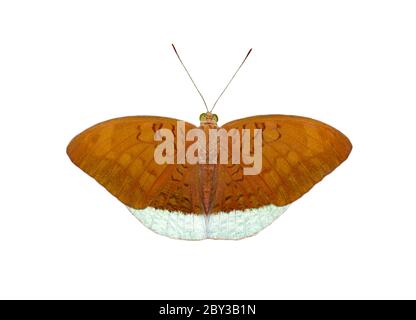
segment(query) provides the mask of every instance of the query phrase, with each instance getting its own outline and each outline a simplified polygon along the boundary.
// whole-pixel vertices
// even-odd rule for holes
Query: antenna
[[[182,61],[182,60],[179,55],[173,43],[172,46],[179,60],[186,72],[192,82],[199,94],[202,99],[204,104],[207,111],[208,112],[209,112],[206,101],[205,100],[203,96],[192,78],[189,72]]]
[[[213,106],[210,112],[212,112],[216,105],[219,100],[230,84],[240,69],[243,65],[250,54],[252,50],[252,47],[248,52],[244,59],[233,75],[229,81],[226,86],[218,97]]]

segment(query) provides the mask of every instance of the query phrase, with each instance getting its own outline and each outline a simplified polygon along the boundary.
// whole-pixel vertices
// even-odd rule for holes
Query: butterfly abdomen
[[[211,157],[210,154],[217,151],[210,149],[210,142],[207,138],[205,148],[205,157],[200,163],[198,167],[199,176],[200,184],[200,192],[203,211],[207,215],[211,212],[216,192],[217,178],[217,164],[208,164]],[[199,128],[203,130],[206,137],[209,137],[209,130],[214,129],[214,130],[219,129],[215,121],[213,122],[202,122]],[[219,150],[219,144],[216,149]]]
[[[213,197],[215,196],[216,189],[216,185],[217,165],[213,164],[203,164],[199,166],[199,174],[201,183],[200,190],[202,204],[205,214],[209,214],[211,211],[213,201]]]

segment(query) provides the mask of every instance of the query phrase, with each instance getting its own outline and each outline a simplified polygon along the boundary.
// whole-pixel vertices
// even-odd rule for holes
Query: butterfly
[[[205,104],[207,111],[200,115],[200,127],[173,118],[150,116],[132,116],[113,119],[96,124],[74,137],[67,147],[67,154],[73,163],[103,186],[129,209],[145,226],[159,234],[172,238],[189,240],[216,239],[242,239],[256,234],[274,221],[293,203],[347,159],[352,149],[349,139],[338,130],[320,121],[305,117],[289,115],[261,115],[240,119],[218,126],[218,116],[212,112],[216,104],[250,54],[250,50],[210,110],[174,46],[172,45],[178,58]],[[178,150],[182,147],[186,150],[192,146],[193,141],[180,141],[178,136],[186,136],[196,129],[205,132],[218,129],[244,136],[244,132],[258,132],[248,136],[246,154],[252,154],[256,139],[261,137],[261,169],[257,174],[245,175],[245,164],[234,160],[240,160],[244,155],[244,146],[238,145],[237,150],[243,152],[234,159],[231,150],[221,151],[214,155],[215,160],[226,151],[226,163],[203,161],[195,163],[179,161]],[[173,152],[174,163],[155,161],[155,154],[162,139],[155,139],[159,132],[171,132],[172,141],[168,153]],[[204,147],[208,153],[210,145],[205,141],[195,154],[199,155]]]

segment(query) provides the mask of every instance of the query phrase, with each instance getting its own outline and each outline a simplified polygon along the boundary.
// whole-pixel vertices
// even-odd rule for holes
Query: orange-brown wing
[[[95,125],[76,136],[67,147],[67,153],[72,162],[102,185],[113,195],[126,205],[136,209],[141,209],[149,206],[162,209],[177,211],[199,213],[201,212],[201,204],[199,190],[198,170],[196,165],[157,164],[154,159],[154,150],[159,142],[154,140],[154,135],[157,130],[163,128],[170,129],[175,137],[175,149],[176,151],[177,120],[169,118],[148,116],[134,116],[113,119]],[[185,122],[185,133],[196,126]]]
[[[238,209],[255,208],[270,204],[281,206],[289,204],[302,196],[324,177],[331,172],[347,158],[352,148],[351,144],[347,137],[339,131],[332,127],[319,121],[304,117],[284,115],[266,115],[251,117],[233,121],[222,126],[228,131],[233,128],[238,129],[241,135],[241,129],[262,129],[262,169],[259,175],[243,175],[243,165],[219,165],[217,178],[218,184],[211,212],[225,211],[226,212]],[[253,130],[251,130],[251,146],[253,146]]]

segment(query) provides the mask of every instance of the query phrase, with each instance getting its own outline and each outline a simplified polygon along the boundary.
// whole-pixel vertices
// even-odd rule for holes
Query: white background
[[[416,298],[415,132],[416,84],[416,7],[415,1],[142,1],[2,1],[0,5],[0,132],[1,151],[0,254],[0,298],[195,298],[271,298]],[[209,103],[213,102],[250,47],[254,48],[251,56],[216,108],[221,123],[251,115],[277,113],[309,116],[328,123],[344,132],[355,145],[350,158],[291,207],[284,215],[258,235],[241,241],[212,241],[192,242],[173,240],[155,234],[143,226],[108,192],[71,163],[65,154],[66,145],[75,134],[100,121],[126,115],[157,115],[181,118],[196,124],[204,107],[169,45],[175,44]]]

